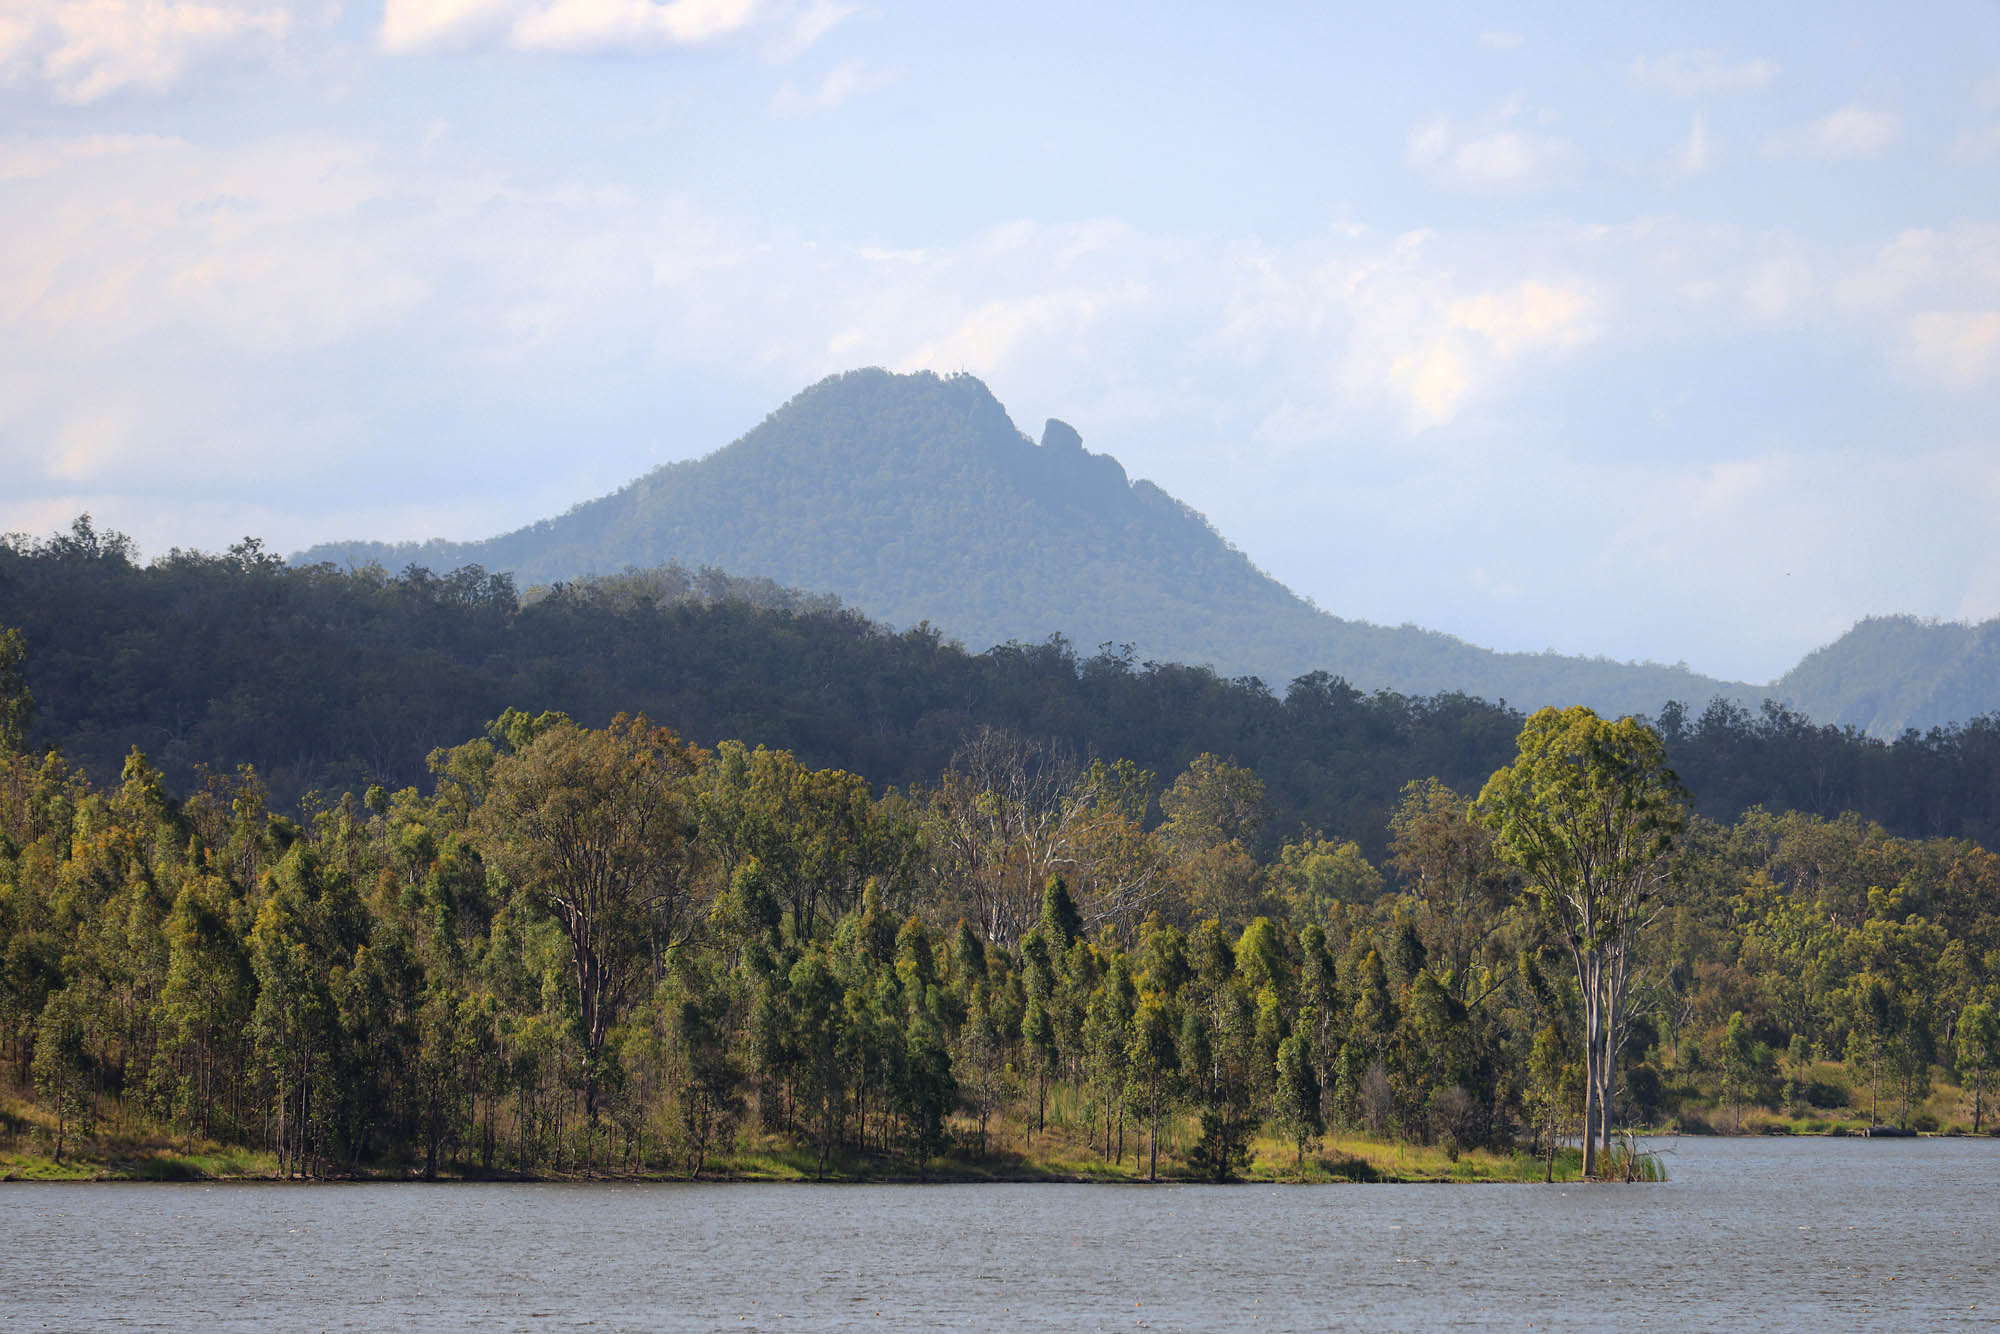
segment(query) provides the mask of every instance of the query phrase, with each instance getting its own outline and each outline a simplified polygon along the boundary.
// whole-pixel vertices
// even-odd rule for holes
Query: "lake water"
[[[2000,1327],[2000,1141],[1682,1140],[1664,1143],[1671,1180],[1656,1186],[1246,1186],[330,1185],[15,1185],[0,1187],[0,1324],[8,1328],[238,1328],[378,1330],[408,1327],[792,1329],[874,1326],[1160,1329],[1482,1326],[1802,1329]]]

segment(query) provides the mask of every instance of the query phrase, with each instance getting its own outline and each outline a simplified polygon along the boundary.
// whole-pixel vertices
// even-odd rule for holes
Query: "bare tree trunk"
[[[1601,1039],[1603,1024],[1601,982],[1601,960],[1595,955],[1586,955],[1578,962],[1585,1022],[1585,1079],[1582,1127],[1583,1174],[1586,1179],[1593,1178],[1597,1170],[1597,1152],[1596,1129],[1600,1083]]]

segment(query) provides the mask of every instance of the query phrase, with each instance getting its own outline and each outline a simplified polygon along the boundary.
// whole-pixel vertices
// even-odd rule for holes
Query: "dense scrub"
[[[139,753],[103,788],[52,752],[0,756],[0,1053],[6,1080],[32,1099],[55,1154],[106,1127],[263,1151],[281,1172],[700,1170],[762,1147],[820,1173],[1051,1152],[1216,1178],[1241,1174],[1258,1135],[1283,1143],[1305,1172],[1330,1127],[1460,1150],[1549,1144],[1578,1114],[1579,999],[1546,922],[1525,903],[1474,809],[1443,784],[1413,785],[1394,810],[1388,881],[1354,843],[1306,830],[1259,854],[1270,809],[1255,772],[1205,754],[1164,787],[1131,763],[1091,763],[997,732],[972,736],[929,783],[891,791],[767,748],[699,748],[640,719],[585,729],[560,716],[506,712],[481,739],[432,753],[426,785],[350,793],[293,817],[273,812],[253,770],[213,777],[181,797]],[[1649,1123],[1692,1108],[1819,1105],[1828,1056],[1840,1059],[1841,1103],[1865,1088],[1883,1119],[1910,1119],[1942,1069],[1965,1079],[1967,1119],[1981,1117],[2000,1046],[1991,1017],[2000,947],[2000,859],[1965,841],[1897,839],[1863,820],[1753,812],[1729,827],[1697,821],[1681,844],[1668,917],[1643,948],[1647,988],[1620,1067],[1619,1118]]]

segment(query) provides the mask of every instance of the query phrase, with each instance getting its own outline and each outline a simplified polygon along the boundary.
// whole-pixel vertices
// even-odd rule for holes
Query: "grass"
[[[255,1150],[225,1149],[187,1154],[124,1145],[111,1148],[86,1140],[57,1163],[51,1155],[36,1149],[0,1151],[0,1181],[185,1181],[267,1179],[277,1176],[276,1156]]]
[[[1462,1150],[1455,1155],[1442,1146],[1417,1145],[1338,1132],[1309,1147],[1303,1166],[1298,1165],[1294,1146],[1261,1136],[1255,1143],[1249,1179],[1267,1181],[1341,1182],[1542,1182],[1545,1170],[1541,1159],[1524,1151],[1500,1152],[1483,1149]],[[1553,1174],[1556,1181],[1577,1180],[1581,1165],[1580,1153],[1570,1149],[1558,1154]]]
[[[1843,1063],[1823,1060],[1815,1062],[1805,1074],[1813,1083],[1845,1092],[1844,1106],[1775,1108],[1755,1105],[1743,1107],[1701,1099],[1685,1099],[1665,1128],[1684,1134],[1841,1136],[1865,1134],[1871,1124],[1869,1091],[1865,1081],[1858,1083]],[[1954,1128],[1970,1132],[1970,1099],[1958,1085],[1941,1077],[1933,1082],[1926,1097],[1909,1108],[1909,1125],[1921,1133],[1950,1133]],[[1892,1086],[1885,1080],[1876,1110],[1883,1124],[1896,1125],[1901,1121],[1901,1108]],[[1994,1120],[1994,1108],[1988,1107],[1987,1120]]]
[[[276,1179],[279,1167],[273,1153],[209,1142],[188,1146],[156,1127],[133,1121],[97,1125],[92,1133],[71,1137],[61,1164],[53,1160],[54,1126],[30,1100],[0,1100],[0,1181],[198,1181]],[[1309,1144],[1302,1164],[1293,1145],[1269,1134],[1254,1140],[1245,1179],[1259,1182],[1351,1183],[1424,1182],[1541,1182],[1544,1165],[1527,1152],[1452,1151],[1342,1131]],[[1029,1139],[1023,1123],[997,1120],[990,1125],[983,1155],[962,1148],[927,1166],[925,1180],[957,1182],[1145,1182],[1147,1139],[1139,1126],[1128,1122],[1119,1161],[1105,1161],[1100,1142],[1085,1128],[1053,1123]],[[702,1179],[753,1182],[810,1182],[821,1178],[813,1147],[780,1136],[748,1131],[710,1155]],[[849,1151],[836,1152],[827,1164],[825,1180],[853,1182],[917,1181],[916,1168],[900,1156]],[[443,1176],[569,1179],[671,1180],[685,1177],[684,1160],[650,1153],[640,1168],[583,1174],[446,1171]],[[1194,1117],[1184,1115],[1165,1125],[1158,1167],[1161,1181],[1190,1181],[1182,1160],[1198,1134]],[[1555,1179],[1576,1180],[1580,1169],[1579,1154],[1570,1150],[1556,1159]],[[411,1169],[393,1164],[367,1175],[383,1180],[410,1180]],[[964,1144],[973,1143],[973,1126],[956,1126]]]
[[[42,1109],[27,1100],[12,1099],[0,1106],[0,1181],[187,1181],[273,1178],[278,1174],[276,1155],[259,1150],[200,1141],[190,1150],[146,1125],[101,1123],[86,1132],[67,1134],[62,1162],[54,1159],[55,1124]]]

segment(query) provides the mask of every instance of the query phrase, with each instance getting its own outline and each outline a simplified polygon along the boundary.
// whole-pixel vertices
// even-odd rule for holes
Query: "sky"
[[[915,4],[794,0],[6,0],[0,28],[0,530],[47,535],[86,510],[152,555],[258,537],[282,552],[333,539],[481,538],[566,509],[664,462],[713,452],[820,377],[862,364],[978,374],[1031,436],[1050,415],[1199,510],[1264,569],[1337,615],[1442,629],[1487,646],[1648,659],[1762,683],[1869,613],[1984,620],[2000,609],[2000,5],[1925,5]]]

